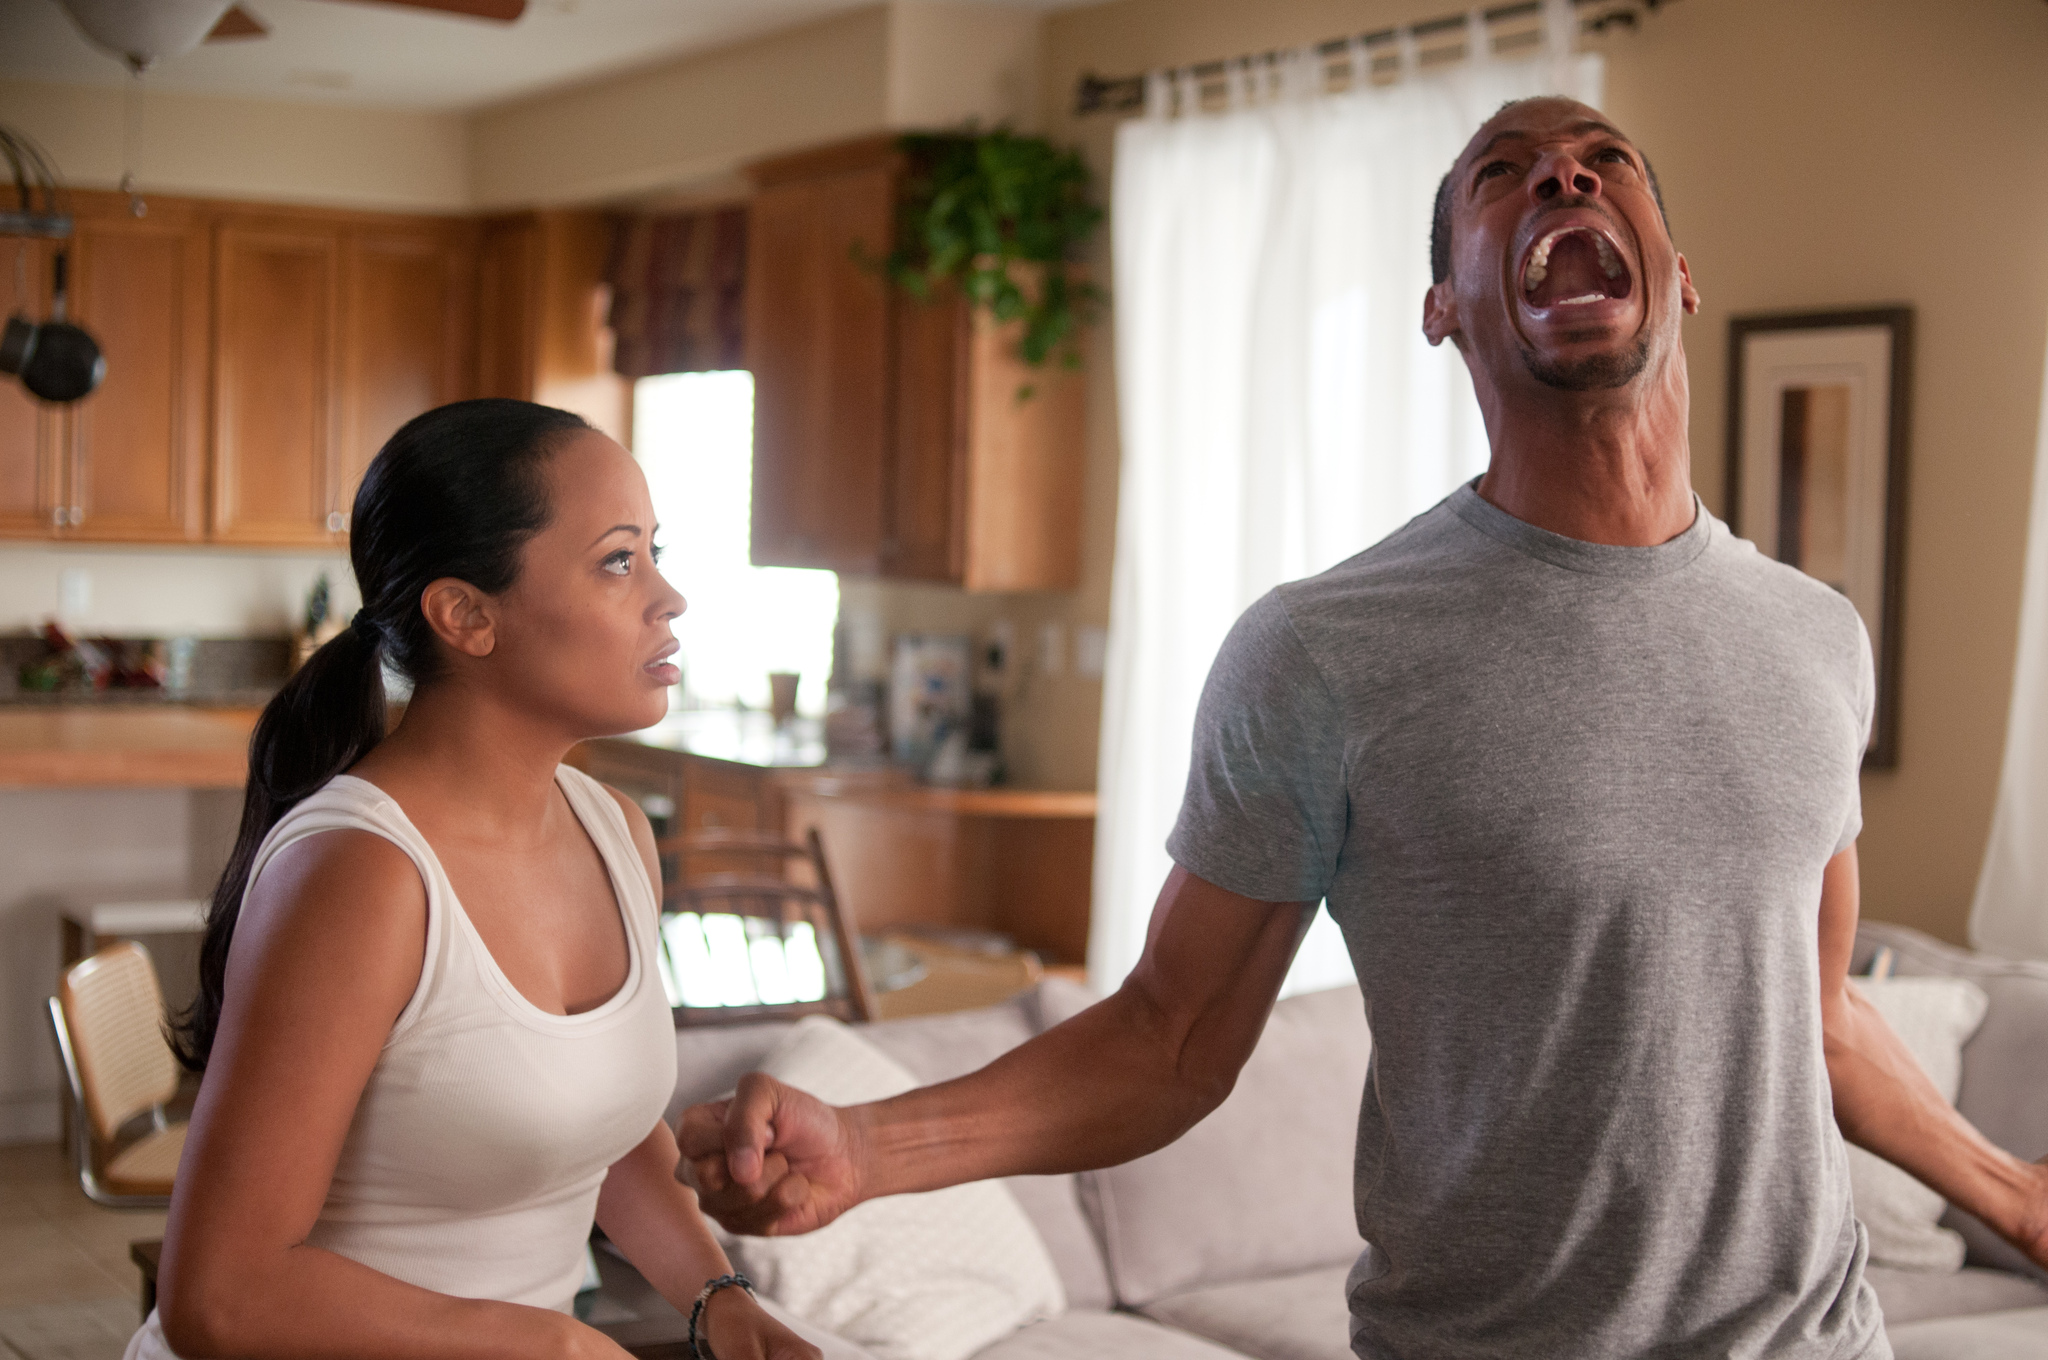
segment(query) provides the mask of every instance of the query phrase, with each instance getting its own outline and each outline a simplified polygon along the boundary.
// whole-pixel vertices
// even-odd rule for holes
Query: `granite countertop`
[[[65,708],[133,707],[262,708],[277,691],[288,676],[292,644],[289,638],[197,639],[192,647],[183,686],[179,688],[147,687],[94,689],[78,685],[55,691],[26,690],[19,685],[22,666],[48,655],[48,646],[39,635],[0,636],[0,707]],[[141,643],[143,639],[120,639],[125,644]]]
[[[209,709],[262,709],[274,695],[278,687],[272,686],[172,691],[161,688],[140,688],[76,689],[47,692],[26,691],[17,687],[0,692],[0,706],[32,709],[135,708],[183,707]]]

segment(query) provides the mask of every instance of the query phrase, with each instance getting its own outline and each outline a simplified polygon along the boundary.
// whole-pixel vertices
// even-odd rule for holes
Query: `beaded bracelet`
[[[716,1360],[715,1356],[699,1337],[699,1324],[708,1301],[719,1290],[734,1286],[744,1289],[750,1297],[756,1296],[753,1284],[744,1274],[733,1273],[719,1276],[707,1282],[696,1298],[689,1316],[688,1342],[691,1355],[698,1360]]]

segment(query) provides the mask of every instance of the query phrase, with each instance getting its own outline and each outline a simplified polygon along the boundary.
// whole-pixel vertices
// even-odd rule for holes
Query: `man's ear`
[[[1703,302],[1690,278],[1689,269],[1683,253],[1677,255],[1677,261],[1682,305],[1687,315],[1697,315]]]
[[[1431,286],[1425,293],[1421,328],[1432,347],[1439,345],[1448,338],[1462,346],[1462,333],[1453,286],[1448,279]]]
[[[459,653],[478,658],[490,655],[495,648],[495,620],[490,598],[471,584],[456,578],[442,578],[432,582],[423,590],[420,602],[422,613],[436,636]]]

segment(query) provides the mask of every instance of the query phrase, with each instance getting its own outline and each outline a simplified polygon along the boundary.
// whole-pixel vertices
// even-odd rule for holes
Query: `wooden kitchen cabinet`
[[[889,251],[899,168],[890,139],[876,140],[765,162],[751,172],[757,190],[749,206],[745,336],[746,360],[755,382],[751,554],[754,564],[822,568],[873,576],[883,566],[893,364],[889,346],[893,298],[884,276],[860,260],[878,260]]]
[[[66,436],[62,408],[40,403],[12,377],[0,377],[0,534],[9,537],[48,537],[55,533],[60,494],[62,450]],[[0,236],[0,288],[10,300],[9,313],[18,310],[38,321],[48,315],[50,268],[55,242],[32,238]]]
[[[340,377],[338,324],[342,239],[338,226],[317,219],[232,216],[217,227],[214,302],[216,326],[214,382],[213,538],[225,542],[325,545],[341,530],[337,470],[337,390]]]
[[[605,738],[581,743],[568,757],[566,762],[631,797],[649,816],[656,838],[665,898],[681,883],[683,868],[678,849],[682,836],[709,831],[780,831],[784,819],[781,790],[767,769],[621,738]],[[697,873],[758,870],[758,863],[700,854],[690,867]]]
[[[126,195],[79,192],[70,241],[72,317],[98,338],[107,359],[107,377],[95,394],[61,408],[36,402],[14,381],[0,383],[0,536],[139,543],[199,540],[265,546],[327,546],[341,543],[360,474],[391,434],[414,415],[470,394],[477,380],[478,222],[467,219],[276,207],[152,195],[146,217],[133,217]],[[9,295],[18,260],[30,293],[22,304],[37,320],[48,315],[50,262],[59,243],[0,237],[0,289]]]
[[[119,542],[197,541],[204,536],[205,522],[210,246],[206,223],[188,201],[161,201],[143,218],[135,218],[124,195],[80,195],[70,253],[71,314],[99,342],[107,363],[106,377],[97,392],[64,410],[61,538]]]
[[[452,220],[389,226],[355,226],[344,235],[341,265],[341,367],[335,501],[344,531],[364,470],[391,435],[416,415],[470,395],[473,385],[474,227]]]
[[[416,414],[468,394],[473,298],[469,270],[471,233],[459,222],[302,213],[285,216],[232,215],[217,227],[214,281],[214,432],[212,537],[218,541],[279,545],[326,545],[342,540],[361,473],[391,433]]]
[[[88,399],[63,406],[40,404],[12,379],[0,385],[0,535],[119,542],[191,541],[203,537],[205,509],[209,246],[205,224],[184,201],[168,200],[146,219],[132,216],[125,195],[74,194],[74,233],[67,242],[0,239],[0,269],[12,278],[17,260],[25,258],[36,320],[49,316],[52,261],[60,248],[69,256],[69,318],[95,336],[107,361],[107,377]]]
[[[477,250],[476,394],[533,401],[572,411],[623,444],[630,445],[632,385],[612,369],[611,333],[606,323],[610,294],[605,275],[611,240],[611,220],[596,212],[553,210],[485,220]]]
[[[747,355],[755,380],[754,562],[961,584],[971,590],[1067,590],[1079,585],[1084,386],[1079,373],[1050,364],[1034,371],[1016,357],[1016,328],[1000,326],[953,294],[920,303],[888,284],[877,265],[891,245],[903,166],[894,138],[873,138],[761,163],[749,171],[757,190],[749,208]]]

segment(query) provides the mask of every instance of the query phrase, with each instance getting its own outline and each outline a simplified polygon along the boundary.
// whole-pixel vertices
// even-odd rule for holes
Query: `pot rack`
[[[13,210],[0,210],[0,235],[64,239],[71,236],[73,225],[68,198],[52,161],[33,140],[0,123],[0,157],[4,157],[10,167],[15,188],[16,205]]]

